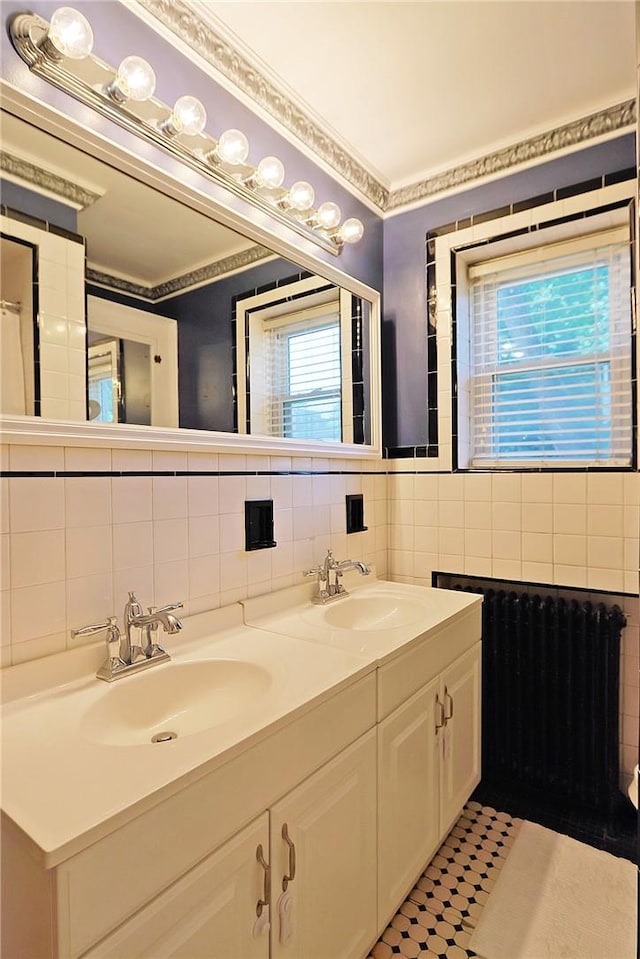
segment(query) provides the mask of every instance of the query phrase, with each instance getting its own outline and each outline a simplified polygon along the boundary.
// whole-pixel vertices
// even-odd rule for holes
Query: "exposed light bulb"
[[[141,57],[135,56],[129,56],[121,62],[114,80],[107,89],[108,94],[120,102],[128,100],[139,102],[144,102],[152,97],[155,89],[156,81],[155,73],[149,63]]]
[[[356,218],[348,218],[341,226],[338,236],[343,243],[356,243],[361,239],[364,233],[364,227],[361,221]]]
[[[84,59],[91,53],[94,41],[93,31],[88,21],[84,15],[70,7],[60,7],[53,13],[49,26],[47,38],[59,53],[72,59]]]
[[[338,205],[330,200],[321,204],[318,208],[316,216],[316,221],[318,226],[324,229],[330,230],[338,226],[341,218],[341,211]]]
[[[284,166],[280,160],[273,156],[267,156],[261,160],[257,167],[256,176],[257,185],[273,189],[279,188],[282,184],[284,180],[285,172]]]
[[[202,132],[205,126],[207,118],[206,109],[199,99],[190,95],[186,95],[179,98],[175,104],[170,119],[170,124],[175,128],[177,132],[181,132],[187,135],[196,135]]]
[[[239,165],[244,164],[248,156],[249,150],[249,144],[246,136],[240,130],[234,129],[229,129],[221,134],[217,144],[215,153],[218,159],[230,165]]]
[[[288,206],[300,212],[308,210],[313,206],[315,195],[315,191],[311,184],[305,181],[296,181],[289,190],[287,201]]]

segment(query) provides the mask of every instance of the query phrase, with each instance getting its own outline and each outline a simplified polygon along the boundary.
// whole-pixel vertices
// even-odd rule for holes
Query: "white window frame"
[[[434,472],[453,470],[455,461],[453,445],[457,445],[457,469],[469,470],[468,453],[469,424],[466,373],[469,363],[469,341],[461,333],[460,318],[468,308],[465,262],[481,258],[477,251],[491,243],[494,257],[520,251],[553,233],[553,241],[575,237],[581,226],[583,233],[629,222],[628,203],[635,200],[636,180],[629,180],[594,191],[585,192],[564,200],[549,203],[445,234],[435,239],[436,295],[436,310],[435,317],[438,359],[438,456],[416,461],[422,469]],[[452,415],[452,359],[457,361],[457,419],[455,433]],[[457,320],[454,344],[452,285],[452,253],[455,258],[455,307]],[[543,230],[534,228],[569,217],[576,218]],[[625,204],[618,209],[592,215],[593,211],[619,203]],[[522,235],[495,242],[495,238],[521,231],[528,231]],[[640,369],[640,338],[636,337],[636,361]],[[568,468],[582,469],[573,462]],[[539,468],[529,462],[526,469]],[[550,468],[561,468],[559,463]],[[510,466],[501,469],[518,469]]]
[[[535,279],[535,274],[530,274],[527,268],[538,263],[543,270],[548,262],[563,257],[578,257],[609,245],[629,244],[630,239],[628,223],[617,227],[588,233],[575,239],[540,245],[509,255],[484,259],[468,267],[466,281],[468,288],[472,288],[474,279],[505,270],[522,270],[522,278]],[[468,405],[466,414],[469,418],[468,463],[470,469],[550,468],[597,466],[602,467],[629,467],[631,462],[632,444],[632,428],[630,423],[629,448],[626,458],[613,456],[599,459],[552,458],[538,457],[525,458],[480,456],[471,431],[477,394],[487,394],[487,383],[496,379],[498,365],[495,361],[494,369],[483,373],[471,373],[472,363],[466,368]],[[511,363],[500,372],[506,375],[529,371],[534,367],[541,371],[609,362],[614,394],[628,383],[630,397],[631,393],[630,374],[625,377],[623,358],[614,349],[605,353],[593,353],[583,357],[560,357],[554,360],[547,358],[528,360],[520,364]],[[494,344],[498,342],[497,309],[491,313],[487,334]],[[472,322],[470,306],[464,318],[470,338]],[[511,272],[510,280],[517,281],[517,274]],[[629,336],[631,331],[629,320]]]
[[[302,312],[300,298],[283,303],[273,302],[284,298],[305,294],[305,310],[326,309],[328,304],[336,305],[340,317],[342,413],[342,444],[353,444],[353,391],[351,353],[351,302],[353,294],[344,288],[333,286],[324,290],[318,290],[319,284],[326,285],[326,281],[315,275],[273,290],[237,301],[236,310],[237,404],[238,433],[246,435],[247,402],[246,377],[248,359],[250,367],[251,413],[251,435],[271,436],[265,412],[269,398],[269,389],[266,376],[265,337],[266,326],[276,322],[289,323],[291,317]],[[245,334],[247,316],[249,325],[250,357],[246,355]],[[306,442],[299,439],[289,442]]]

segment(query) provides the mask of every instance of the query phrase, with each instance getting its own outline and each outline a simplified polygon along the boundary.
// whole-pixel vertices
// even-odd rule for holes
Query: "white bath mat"
[[[636,869],[633,864],[525,820],[485,905],[468,946],[483,959],[636,959]]]

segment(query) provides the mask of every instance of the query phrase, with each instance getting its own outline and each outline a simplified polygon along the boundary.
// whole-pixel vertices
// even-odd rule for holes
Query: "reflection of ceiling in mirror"
[[[185,286],[187,282],[177,283],[174,278],[189,274],[188,283],[201,282],[237,263],[265,258],[269,251],[256,247],[252,241],[104,163],[51,136],[38,128],[2,112],[2,146],[9,159],[3,163],[2,176],[31,189],[39,190],[78,209],[78,230],[87,240],[88,270],[120,279],[122,287],[157,288],[167,291]],[[162,293],[153,295],[148,298],[157,299]]]

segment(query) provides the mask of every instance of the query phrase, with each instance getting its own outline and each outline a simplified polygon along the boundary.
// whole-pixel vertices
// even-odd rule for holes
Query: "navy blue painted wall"
[[[163,315],[176,319],[178,324],[179,388],[180,427],[229,432],[234,431],[233,379],[233,352],[235,345],[232,323],[233,309],[232,297],[255,293],[258,287],[297,275],[300,271],[291,263],[279,258],[170,299],[160,304]]]
[[[46,221],[71,232],[77,232],[77,213],[73,208],[7,180],[0,179],[0,200],[2,204],[15,210],[23,212],[40,220]]]
[[[383,380],[383,445],[388,446],[407,446],[424,445],[427,441],[427,393],[425,240],[427,231],[462,218],[493,209],[609,173],[635,166],[635,135],[629,134],[425,205],[417,209],[391,217],[384,222],[384,268],[382,348]]]

